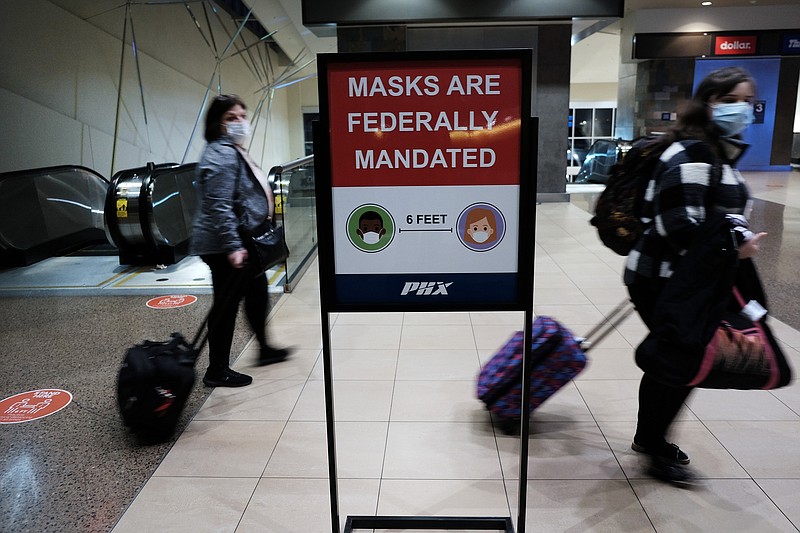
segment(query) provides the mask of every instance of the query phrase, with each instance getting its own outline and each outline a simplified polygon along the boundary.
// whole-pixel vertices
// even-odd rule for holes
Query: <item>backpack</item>
[[[647,136],[636,139],[624,158],[612,167],[606,188],[598,198],[595,208],[595,214],[589,222],[596,227],[602,243],[618,254],[624,256],[628,255],[643,232],[643,225],[640,219],[642,201],[649,182],[660,156],[669,144],[662,136]]]

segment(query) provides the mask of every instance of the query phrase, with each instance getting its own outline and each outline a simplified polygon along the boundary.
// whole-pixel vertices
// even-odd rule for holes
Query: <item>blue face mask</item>
[[[754,120],[753,105],[747,102],[738,102],[734,103],[721,103],[712,105],[712,121],[722,129],[724,136],[733,136],[738,134],[745,130]]]
[[[244,143],[250,135],[251,133],[250,125],[248,121],[242,121],[240,122],[232,122],[225,124],[227,134],[233,142],[240,145]]]

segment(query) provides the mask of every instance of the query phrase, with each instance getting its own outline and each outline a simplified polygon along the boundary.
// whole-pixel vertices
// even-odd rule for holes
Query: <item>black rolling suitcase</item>
[[[199,339],[205,330],[208,320],[207,316],[194,339],[190,342],[180,333],[173,333],[169,340],[161,342],[147,340],[128,349],[118,375],[117,386],[117,399],[123,422],[130,430],[144,440],[150,442],[159,442],[169,439],[173,434],[179,418],[195,382],[195,363],[207,339],[207,332],[198,344]]]

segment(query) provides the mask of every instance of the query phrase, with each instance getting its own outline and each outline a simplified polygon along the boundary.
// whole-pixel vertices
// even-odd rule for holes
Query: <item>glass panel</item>
[[[609,108],[602,108],[600,109],[595,109],[594,124],[593,137],[611,137],[613,133],[613,109]]]
[[[152,233],[158,244],[174,246],[189,240],[192,226],[194,213],[197,202],[197,194],[194,186],[195,178],[195,163],[177,167],[167,172],[154,177],[152,195],[153,222]]]
[[[312,258],[317,246],[316,205],[314,167],[313,156],[308,156],[280,167],[274,167],[270,173],[276,198],[280,205],[277,218],[282,221],[290,254],[286,263],[287,272],[286,276],[287,282],[291,285],[303,270],[307,262]]]
[[[574,116],[574,137],[592,137],[592,109],[576,109]]]
[[[574,114],[574,110],[570,109],[569,111],[568,120],[568,130],[567,135],[570,139],[573,135]]]
[[[320,119],[318,113],[303,113],[304,133],[304,139],[305,155],[308,156],[313,154],[313,140],[312,125],[313,121]]]
[[[582,165],[591,146],[591,139],[575,139],[574,141],[573,158],[577,163],[578,165]]]

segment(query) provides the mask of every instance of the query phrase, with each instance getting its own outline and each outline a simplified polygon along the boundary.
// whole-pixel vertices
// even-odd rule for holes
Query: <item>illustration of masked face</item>
[[[485,217],[469,225],[467,232],[476,243],[484,243],[489,239],[494,232],[494,229],[490,226],[486,217]]]
[[[357,232],[358,234],[366,244],[377,244],[382,236],[387,232],[383,226],[382,221],[378,219],[364,219],[360,221],[359,229],[358,227]]]

